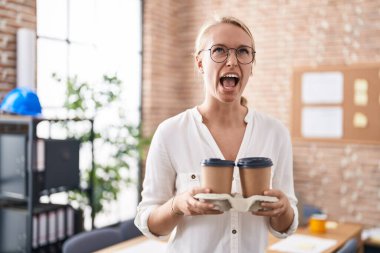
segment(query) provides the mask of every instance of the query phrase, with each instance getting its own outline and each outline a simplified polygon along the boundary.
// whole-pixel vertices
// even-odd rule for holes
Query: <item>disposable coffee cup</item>
[[[235,164],[234,161],[227,160],[223,160],[218,158],[212,158],[203,160],[201,164],[202,168],[202,179],[201,186],[205,188],[209,188],[213,194],[214,193],[220,194],[225,193],[230,194],[232,185],[233,172]]]
[[[273,164],[270,158],[260,157],[250,157],[246,158],[238,159],[238,164],[241,183],[243,195],[246,198],[255,195],[263,195],[264,191],[269,189],[270,187],[271,167]]]

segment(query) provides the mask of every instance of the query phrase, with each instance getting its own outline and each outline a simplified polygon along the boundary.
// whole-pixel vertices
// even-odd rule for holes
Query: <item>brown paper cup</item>
[[[231,192],[233,173],[234,165],[234,161],[224,160],[213,158],[205,160],[202,161],[202,180],[201,185],[202,187],[211,189],[211,193],[225,193],[230,194]]]
[[[246,198],[255,195],[263,195],[264,191],[270,189],[271,167],[273,164],[270,158],[256,157],[251,157],[249,158],[239,159],[238,164],[240,176],[243,195]]]

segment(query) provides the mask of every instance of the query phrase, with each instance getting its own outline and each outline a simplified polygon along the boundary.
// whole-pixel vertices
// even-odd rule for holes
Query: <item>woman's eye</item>
[[[246,48],[239,48],[238,50],[238,54],[241,55],[248,55],[249,54],[249,50]]]
[[[216,47],[213,49],[213,53],[223,54],[226,53],[226,49],[222,47]]]

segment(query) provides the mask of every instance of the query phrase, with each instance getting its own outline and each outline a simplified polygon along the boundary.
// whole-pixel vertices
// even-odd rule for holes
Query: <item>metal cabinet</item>
[[[65,140],[39,139],[36,135],[36,127],[42,120],[30,117],[7,115],[0,115],[0,252],[19,252],[23,253],[46,252],[59,252],[59,244],[71,234],[81,231],[79,223],[82,219],[80,211],[76,211],[68,205],[56,205],[39,203],[39,195],[42,191],[52,189],[56,191],[65,191],[79,188],[79,140]],[[38,142],[43,142],[44,150],[38,150]],[[43,164],[38,160],[40,156],[44,157]],[[42,172],[40,166],[45,167]],[[52,244],[56,246],[54,250]]]

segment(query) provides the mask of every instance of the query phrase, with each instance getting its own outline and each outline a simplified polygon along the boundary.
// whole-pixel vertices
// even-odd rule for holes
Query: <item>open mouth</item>
[[[224,88],[234,88],[239,82],[240,78],[235,74],[228,74],[226,75],[225,75],[220,78],[220,82]]]

